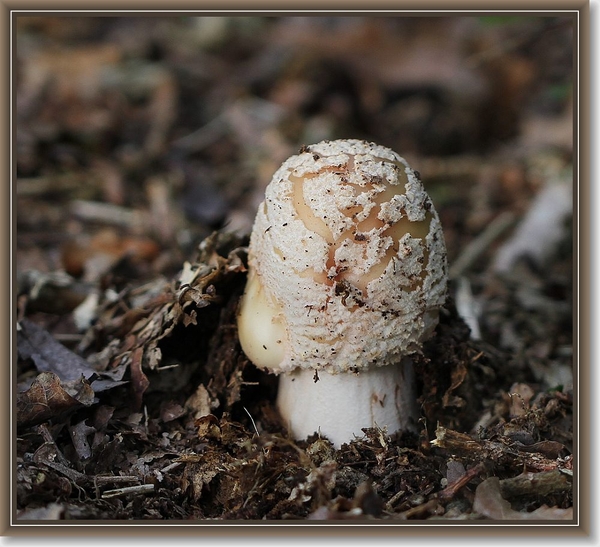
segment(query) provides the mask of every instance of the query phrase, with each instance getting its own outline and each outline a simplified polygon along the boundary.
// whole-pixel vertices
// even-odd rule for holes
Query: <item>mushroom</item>
[[[390,433],[415,429],[418,412],[411,356],[420,351],[424,340],[431,336],[438,322],[438,311],[445,301],[447,278],[446,250],[439,218],[417,174],[402,157],[386,147],[358,140],[338,140],[309,145],[283,163],[267,187],[264,202],[260,205],[250,237],[247,284],[238,311],[239,340],[244,353],[258,368],[280,375],[277,405],[283,419],[295,439],[303,439],[316,432],[328,438],[337,447],[362,434],[362,428],[380,427]]]

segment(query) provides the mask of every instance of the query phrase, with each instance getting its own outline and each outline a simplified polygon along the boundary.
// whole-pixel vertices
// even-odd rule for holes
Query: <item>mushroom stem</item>
[[[372,367],[355,373],[347,372],[332,374],[320,370],[316,376],[314,369],[299,369],[280,375],[277,403],[280,413],[292,436],[301,440],[316,432],[326,437],[338,448],[344,443],[363,435],[362,429],[377,427],[391,434],[398,431],[416,430],[417,411],[413,365],[411,357],[404,357],[399,364],[382,367]]]

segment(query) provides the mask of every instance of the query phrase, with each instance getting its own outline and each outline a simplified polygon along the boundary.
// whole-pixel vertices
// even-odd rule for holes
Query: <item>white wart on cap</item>
[[[446,251],[440,223],[436,212],[417,175],[400,156],[388,148],[357,140],[340,140],[310,145],[281,165],[266,190],[265,199],[258,211],[250,240],[248,281],[238,316],[239,339],[245,354],[258,367],[281,375],[278,407],[296,439],[317,431],[339,444],[361,434],[362,427],[387,427],[389,433],[408,428],[415,415],[414,394],[411,368],[403,358],[420,350],[422,342],[433,333],[446,292]],[[345,391],[353,400],[345,403]]]

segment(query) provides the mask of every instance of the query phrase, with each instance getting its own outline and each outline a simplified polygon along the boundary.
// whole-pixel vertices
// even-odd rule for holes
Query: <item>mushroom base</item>
[[[406,356],[398,365],[375,367],[356,373],[351,372],[332,374],[320,371],[315,376],[315,371],[299,369],[280,376],[277,404],[281,415],[291,434],[296,439],[303,439],[316,432],[327,438],[337,447],[363,435],[362,429],[376,427],[387,430],[388,434],[409,430],[416,430],[418,412],[416,401],[412,358]]]

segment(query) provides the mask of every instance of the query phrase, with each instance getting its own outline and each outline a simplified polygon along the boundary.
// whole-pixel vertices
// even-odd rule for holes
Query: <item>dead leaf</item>
[[[76,380],[82,376],[89,377],[95,372],[83,358],[77,355],[58,342],[45,330],[27,319],[23,319],[19,324],[20,328],[17,329],[17,344],[19,357],[24,360],[31,359],[39,372],[51,372],[57,375],[61,380],[66,381]]]
[[[464,477],[466,473],[465,467],[461,461],[455,459],[451,459],[446,463],[447,470],[446,475],[447,483],[450,484],[454,483]]]
[[[195,425],[197,428],[197,434],[199,438],[213,439],[214,440],[220,441],[222,436],[221,429],[219,421],[214,415],[210,414],[201,417],[195,420]]]
[[[449,407],[463,407],[465,404],[465,400],[453,393],[464,381],[467,375],[467,369],[461,361],[452,369],[451,378],[451,385],[444,394],[442,401],[444,408]]]
[[[60,417],[66,413],[92,404],[94,400],[94,392],[89,383],[83,378],[71,383],[68,394],[66,387],[62,385],[59,377],[51,372],[43,372],[34,379],[28,390],[17,394],[17,425],[22,428]]]
[[[549,507],[544,505],[531,512],[522,512],[513,510],[509,502],[502,497],[500,489],[500,482],[498,477],[490,477],[481,483],[476,489],[473,507],[474,511],[491,519],[498,520],[569,520],[573,518],[573,512],[572,508],[564,509],[553,507]]]
[[[79,382],[82,376],[94,384],[94,392],[101,392],[115,387],[124,384],[122,380],[125,370],[124,366],[106,373],[102,372],[98,373],[86,360],[70,350],[54,339],[51,334],[28,319],[22,319],[17,330],[17,346],[19,358],[32,360],[37,370],[41,372],[50,372],[54,374],[63,382]]]
[[[214,409],[218,408],[219,404],[218,400],[211,397],[208,391],[204,385],[200,384],[193,395],[189,397],[185,404],[185,407],[188,412],[193,413],[194,419],[198,419],[204,416],[211,414]]]

